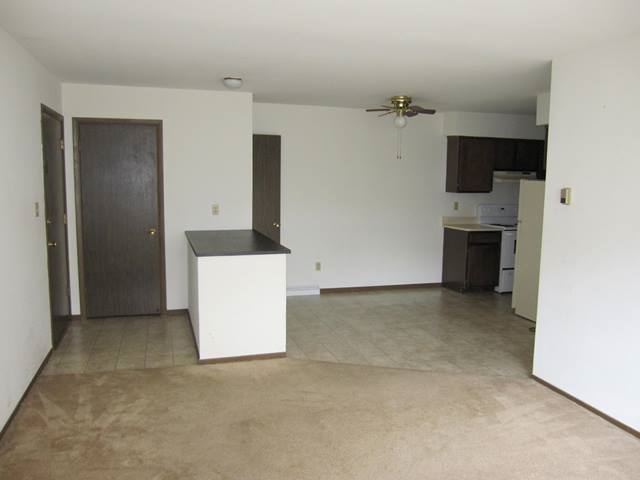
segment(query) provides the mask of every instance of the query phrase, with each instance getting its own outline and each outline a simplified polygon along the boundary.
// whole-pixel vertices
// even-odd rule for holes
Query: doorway
[[[68,326],[71,317],[69,279],[66,198],[64,154],[64,137],[63,118],[59,113],[41,104],[41,118],[45,204],[45,220],[51,320],[52,340],[53,348],[57,348]]]
[[[252,228],[280,244],[281,221],[280,217],[281,161],[281,137],[277,135],[261,135],[253,134],[253,181]]]
[[[78,234],[81,309],[85,318],[116,317],[139,315],[153,315],[166,312],[165,291],[162,159],[162,122],[155,120],[135,120],[74,118],[74,132],[77,224]]]

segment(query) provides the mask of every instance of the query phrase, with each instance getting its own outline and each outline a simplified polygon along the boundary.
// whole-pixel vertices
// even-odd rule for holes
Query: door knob
[[[279,224],[275,222],[272,224],[272,225],[277,228],[280,228],[280,224]]]
[[[57,247],[57,242],[55,241],[51,241],[47,242],[48,247],[53,247],[51,248]]]
[[[157,231],[156,228],[149,228],[148,230],[148,234],[151,236],[154,236],[155,235]]]

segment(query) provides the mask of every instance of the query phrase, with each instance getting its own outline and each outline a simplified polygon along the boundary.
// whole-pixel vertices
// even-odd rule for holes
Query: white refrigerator
[[[516,314],[533,321],[537,319],[538,292],[543,221],[545,182],[540,180],[520,180],[518,216],[518,231],[515,260],[512,305]]]

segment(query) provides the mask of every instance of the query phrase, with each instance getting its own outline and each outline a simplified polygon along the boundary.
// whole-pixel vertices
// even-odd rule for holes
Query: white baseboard
[[[287,296],[297,296],[316,295],[320,295],[320,289],[318,285],[312,286],[303,286],[287,287]]]

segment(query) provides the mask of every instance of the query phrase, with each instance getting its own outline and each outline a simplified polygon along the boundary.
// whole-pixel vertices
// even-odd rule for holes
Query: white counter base
[[[211,256],[197,257],[189,247],[189,314],[201,362],[229,359],[236,357],[274,356],[286,353],[286,254]]]

